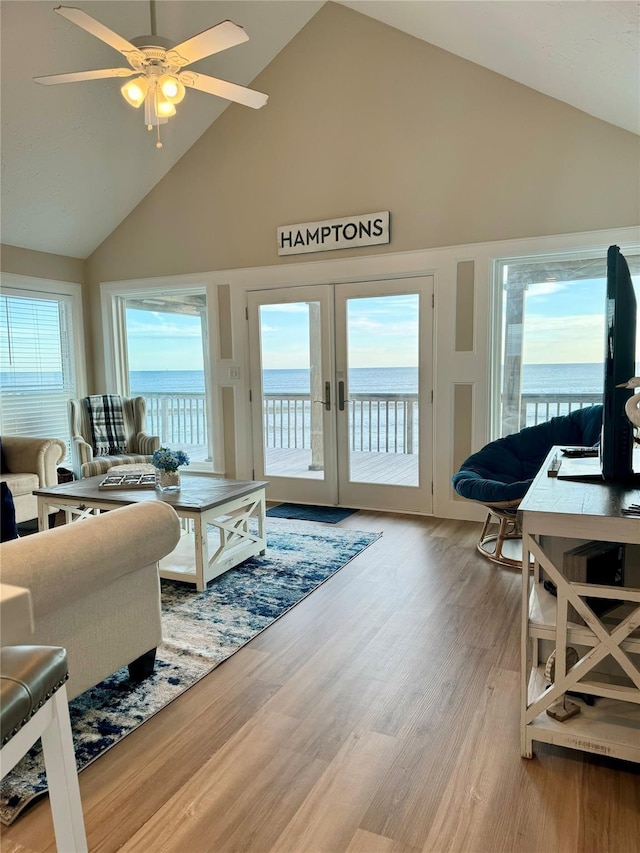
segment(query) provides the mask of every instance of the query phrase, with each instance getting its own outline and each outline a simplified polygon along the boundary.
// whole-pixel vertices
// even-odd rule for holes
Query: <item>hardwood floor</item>
[[[428,853],[637,853],[640,841],[640,767],[539,744],[533,760],[519,755],[519,635],[520,575],[497,568],[474,552],[479,524],[360,511],[339,526],[384,531],[383,537],[267,630],[79,775],[90,851],[150,853]],[[45,799],[2,832],[2,853],[36,853],[55,850],[49,807]]]

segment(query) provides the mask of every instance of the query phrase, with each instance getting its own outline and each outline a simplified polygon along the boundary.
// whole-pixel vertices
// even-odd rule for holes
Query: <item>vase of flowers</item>
[[[180,489],[180,474],[179,470],[180,466],[189,464],[190,460],[187,454],[181,450],[174,451],[166,447],[162,447],[154,452],[152,459],[152,463],[156,469],[156,488],[160,491],[176,491]]]

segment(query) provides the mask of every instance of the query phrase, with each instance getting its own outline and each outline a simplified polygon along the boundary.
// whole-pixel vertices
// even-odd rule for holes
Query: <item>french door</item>
[[[268,499],[275,500],[428,513],[432,512],[431,477],[432,299],[433,277],[264,290],[248,293],[251,370],[251,403],[255,478],[269,481]]]

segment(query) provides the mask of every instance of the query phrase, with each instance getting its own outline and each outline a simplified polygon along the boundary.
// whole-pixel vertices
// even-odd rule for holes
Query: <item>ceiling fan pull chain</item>
[[[157,137],[156,148],[162,148],[162,143],[160,139],[160,118],[158,108],[158,88],[156,83],[154,90],[154,105],[157,123],[156,125],[157,129]]]

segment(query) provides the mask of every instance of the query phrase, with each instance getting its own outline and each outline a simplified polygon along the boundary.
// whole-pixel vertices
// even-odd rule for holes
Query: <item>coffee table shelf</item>
[[[61,510],[65,512],[67,523],[76,522],[90,515],[138,502],[161,501],[172,506],[183,523],[185,533],[174,552],[160,562],[160,577],[196,584],[197,591],[203,591],[211,580],[250,557],[266,553],[265,523],[266,519],[265,481],[239,481],[204,475],[190,475],[181,477],[181,490],[170,492],[132,488],[100,490],[103,475],[34,491],[38,499],[39,529],[48,529],[48,514]]]

